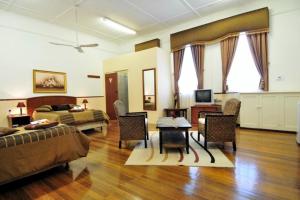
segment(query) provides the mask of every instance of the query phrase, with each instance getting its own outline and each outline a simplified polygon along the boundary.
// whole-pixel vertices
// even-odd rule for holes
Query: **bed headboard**
[[[28,115],[32,116],[32,114],[36,108],[37,108],[43,105],[51,105],[68,104],[76,104],[76,97],[68,96],[39,96],[41,97],[36,97],[28,98],[27,101],[27,111]]]

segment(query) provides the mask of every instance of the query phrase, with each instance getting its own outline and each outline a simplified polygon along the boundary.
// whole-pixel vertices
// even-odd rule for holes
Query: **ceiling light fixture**
[[[129,28],[116,22],[109,19],[105,17],[101,17],[100,19],[100,23],[101,22],[110,27],[114,29],[122,32],[128,34],[135,35],[136,33],[136,31]]]

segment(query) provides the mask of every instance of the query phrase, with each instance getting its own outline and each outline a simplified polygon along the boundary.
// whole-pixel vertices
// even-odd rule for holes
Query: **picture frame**
[[[66,93],[67,91],[67,80],[66,73],[62,72],[47,71],[41,70],[33,70],[33,93]]]

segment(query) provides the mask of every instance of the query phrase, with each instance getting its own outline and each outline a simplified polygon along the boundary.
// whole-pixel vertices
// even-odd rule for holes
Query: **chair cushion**
[[[55,111],[60,111],[69,110],[70,108],[69,104],[63,104],[61,105],[53,105],[51,106],[54,112]]]
[[[27,130],[31,130],[44,129],[53,127],[58,125],[60,123],[56,122],[46,122],[48,123],[38,124],[30,124],[25,126],[24,129]]]
[[[43,105],[35,109],[35,111],[40,112],[49,112],[53,111],[52,107],[49,105]]]
[[[205,118],[199,118],[198,121],[198,130],[200,133],[204,133],[205,129]]]
[[[126,109],[126,108],[123,102],[119,100],[116,100],[114,103],[114,107],[117,115],[120,116],[125,116],[127,112]]]
[[[35,111],[38,112],[49,112],[53,111],[45,107],[38,107],[40,108],[36,108]]]
[[[9,135],[14,133],[20,130],[17,129],[4,127],[0,127],[0,137],[3,136]]]
[[[199,118],[198,121],[199,124],[203,124],[204,126],[205,122],[205,118]]]
[[[224,115],[236,115],[236,119],[239,114],[240,106],[241,102],[238,100],[233,98],[229,100],[225,103],[224,110]]]
[[[84,110],[85,109],[81,108],[81,106],[78,106],[76,105],[74,106],[70,109],[67,111],[72,112],[83,112]]]

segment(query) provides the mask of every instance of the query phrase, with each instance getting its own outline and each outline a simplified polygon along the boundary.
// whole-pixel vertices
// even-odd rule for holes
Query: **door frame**
[[[106,79],[107,81],[107,75],[110,75],[115,74],[116,76],[116,84],[117,86],[116,91],[117,95],[116,93],[117,98],[115,99],[118,99],[118,79],[117,72],[113,72],[109,73],[105,73],[105,94],[106,110],[107,114],[111,113],[110,114],[114,116],[110,116],[110,117],[112,120],[116,119],[115,113],[113,112],[114,113],[107,112],[110,111],[111,111],[109,105],[109,103],[108,103],[110,99],[108,99],[109,94],[108,96],[107,94],[108,90],[107,89],[107,84]],[[113,102],[112,103],[113,105]]]

